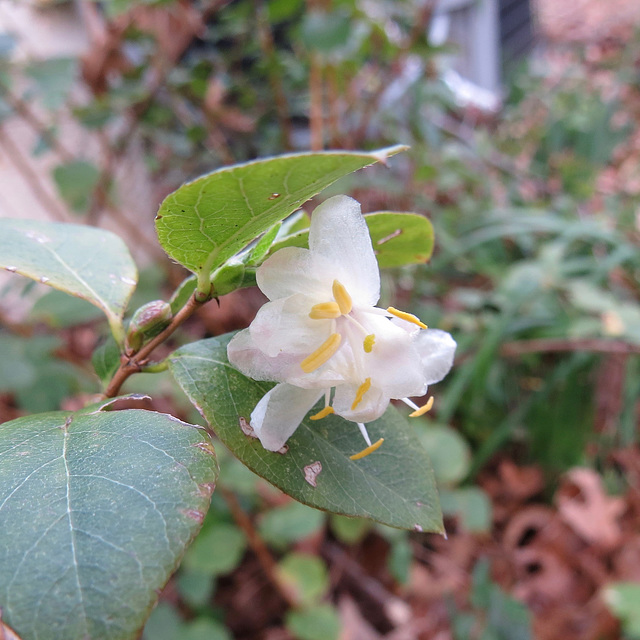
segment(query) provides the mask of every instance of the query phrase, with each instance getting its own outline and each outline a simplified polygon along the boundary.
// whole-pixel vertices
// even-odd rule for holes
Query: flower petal
[[[228,344],[227,355],[230,363],[243,374],[255,380],[272,381],[282,381],[289,377],[296,367],[299,368],[299,358],[282,353],[278,358],[271,358],[265,355],[254,343],[250,330],[246,329],[237,333]]]
[[[323,269],[331,265],[326,265],[322,259],[316,261],[308,249],[293,247],[286,247],[277,251],[260,266],[256,273],[257,284],[260,289],[270,300],[274,300],[296,294],[306,294],[314,297],[316,302],[326,301],[330,299],[332,281],[323,276]]]
[[[283,352],[274,357],[270,357],[265,354],[255,345],[249,329],[238,332],[233,338],[227,348],[229,362],[244,375],[253,379],[265,381],[288,382],[295,386],[307,389],[323,389],[340,384],[344,381],[342,370],[324,366],[311,373],[305,373],[300,366],[303,356]]]
[[[266,450],[275,451],[280,449],[295,431],[307,413],[324,394],[324,390],[312,389],[302,389],[286,384],[278,384],[263,397],[256,406],[251,415],[251,425]]]
[[[371,386],[354,409],[352,407],[358,391],[358,385],[344,384],[336,387],[332,405],[336,413],[348,420],[365,423],[379,418],[385,411],[389,403],[389,397],[384,394],[381,389]]]
[[[414,344],[420,355],[422,363],[424,376],[428,385],[433,384],[443,379],[452,367],[456,348],[456,343],[450,334],[444,331],[436,329],[428,329],[420,332],[414,339]]]
[[[321,256],[332,265],[334,275],[345,287],[356,305],[373,305],[378,301],[380,294],[380,281],[378,264],[374,253],[368,228],[360,210],[360,204],[352,198],[342,195],[330,198],[316,208],[312,215],[309,236],[309,247],[314,259]],[[329,274],[324,274],[325,280]]]
[[[388,398],[400,398],[423,394],[426,390],[427,382],[424,375],[424,367],[421,361],[420,355],[415,346],[415,341],[417,337],[383,316],[367,313],[356,313],[356,318],[366,326],[367,331],[376,337],[371,352],[364,354],[365,377],[371,377],[373,385],[381,389]]]
[[[250,330],[254,343],[262,352],[271,357],[275,357],[280,353],[305,356],[310,354],[328,338],[331,332],[331,320],[327,319],[314,320],[308,316],[315,301],[303,295],[299,294],[285,298],[281,298],[262,306],[250,326]]]

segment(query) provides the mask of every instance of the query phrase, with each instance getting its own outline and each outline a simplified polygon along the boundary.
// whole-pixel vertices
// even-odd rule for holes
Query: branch
[[[615,340],[594,338],[587,339],[543,338],[510,342],[503,344],[500,350],[501,355],[507,357],[517,357],[525,354],[545,352],[569,352],[582,351],[609,354],[640,354],[640,345]]]
[[[141,371],[151,353],[162,343],[167,339],[200,307],[209,300],[199,301],[193,295],[185,305],[173,318],[170,324],[159,334],[142,347],[137,353],[130,357],[123,355],[120,366],[114,375],[107,388],[104,394],[105,399],[117,396],[123,383],[133,374]]]
[[[254,526],[250,518],[242,508],[237,498],[232,492],[227,489],[220,487],[219,489],[228,506],[235,521],[245,534],[249,544],[256,556],[266,576],[281,596],[291,608],[296,608],[299,604],[295,595],[279,577],[276,562],[270,551]]]
[[[51,216],[54,220],[66,222],[67,218],[65,213],[54,198],[49,194],[38,176],[23,156],[20,150],[7,134],[3,127],[0,125],[0,146],[5,147],[6,153],[10,161],[12,161],[16,168],[23,177],[31,189],[34,195],[43,207]]]

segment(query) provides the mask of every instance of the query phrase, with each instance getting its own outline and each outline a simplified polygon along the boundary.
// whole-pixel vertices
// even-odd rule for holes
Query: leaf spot
[[[377,241],[376,243],[377,245],[381,245],[391,240],[396,237],[400,236],[403,232],[403,230],[401,229],[396,229],[395,231]]]
[[[202,511],[191,509],[183,510],[182,513],[191,519],[201,524],[204,520],[205,515]]]
[[[315,488],[317,485],[317,476],[321,473],[322,469],[322,465],[320,461],[316,461],[304,467],[304,471],[305,481],[310,485]]]
[[[216,485],[215,483],[202,483],[198,485],[200,494],[205,497],[210,498],[213,493],[215,489]]]
[[[245,418],[240,416],[238,419],[240,427],[243,433],[247,436],[251,438],[256,438],[258,437],[255,432],[253,428],[250,424]]]
[[[215,452],[214,448],[210,443],[205,441],[206,442],[200,442],[193,445],[207,453],[211,455],[215,456]]]

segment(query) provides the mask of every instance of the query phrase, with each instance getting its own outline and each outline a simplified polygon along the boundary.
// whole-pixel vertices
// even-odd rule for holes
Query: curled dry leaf
[[[608,496],[603,489],[600,477],[597,473],[589,469],[575,469],[567,474],[567,482],[557,496],[558,512],[563,521],[577,533],[585,541],[607,548],[611,548],[618,544],[621,538],[621,531],[618,519],[626,508],[623,499]]]

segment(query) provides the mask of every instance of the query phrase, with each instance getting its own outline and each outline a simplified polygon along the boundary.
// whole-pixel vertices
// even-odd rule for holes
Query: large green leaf
[[[434,234],[431,222],[425,217],[412,213],[378,212],[364,216],[368,226],[378,263],[381,268],[389,268],[412,264],[424,263],[430,259],[434,244]],[[308,229],[276,241],[269,250],[269,255],[286,246],[308,247]]]
[[[91,302],[106,314],[113,331],[120,337],[122,317],[137,283],[137,268],[124,242],[116,235],[108,231],[87,226],[5,218],[0,220],[0,267],[25,276]]]
[[[442,522],[434,478],[428,458],[409,424],[396,409],[390,407],[383,417],[367,425],[372,440],[385,437],[384,445],[370,456],[354,462],[348,457],[363,448],[363,441],[356,425],[336,416],[330,416],[319,422],[313,422],[306,418],[288,442],[288,451],[283,454],[266,451],[257,439],[245,435],[240,425],[241,420],[248,421],[252,410],[272,384],[248,379],[228,364],[226,348],[231,335],[191,343],[176,351],[170,358],[170,369],[190,399],[212,426],[218,436],[245,465],[295,499],[314,507],[346,515],[367,517],[400,528],[442,532]],[[310,483],[304,475],[319,469],[321,464],[321,470]]]
[[[294,211],[306,201],[343,176],[376,162],[383,162],[390,156],[405,148],[399,146],[372,152],[323,152],[286,155],[223,168],[183,185],[162,202],[156,220],[156,227],[160,243],[169,256],[199,276],[199,287],[208,287],[209,274],[247,244],[251,240]]]
[[[217,476],[217,467],[211,443],[204,431],[167,415],[136,409],[103,413],[95,406],[81,413],[57,412],[25,417],[0,425],[0,603],[4,620],[25,640],[126,640],[136,638],[158,595],[201,526]]]

